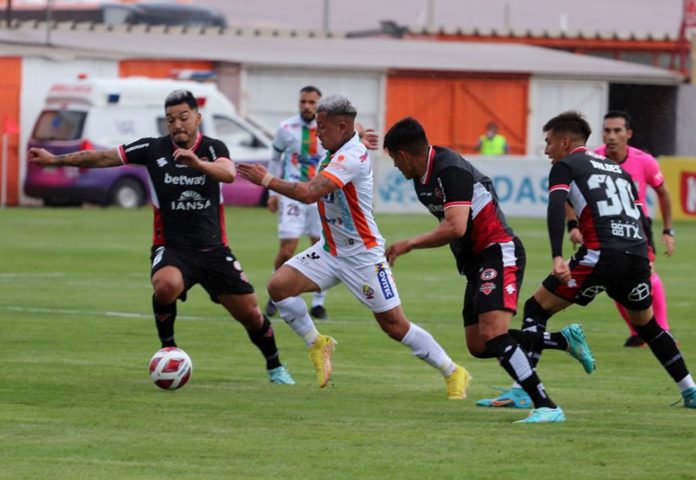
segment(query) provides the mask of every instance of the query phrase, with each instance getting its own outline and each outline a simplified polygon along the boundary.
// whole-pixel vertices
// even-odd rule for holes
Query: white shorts
[[[278,218],[278,234],[280,239],[291,239],[300,238],[306,235],[315,238],[319,238],[321,234],[322,228],[319,213],[316,204],[306,204],[280,195],[279,203]]]
[[[400,300],[390,267],[384,258],[382,262],[376,264],[372,263],[357,267],[349,264],[341,259],[333,256],[321,248],[320,242],[310,247],[287,261],[285,265],[291,266],[318,285],[324,291],[340,283],[344,284],[353,295],[373,312],[378,313],[384,312],[400,305]]]

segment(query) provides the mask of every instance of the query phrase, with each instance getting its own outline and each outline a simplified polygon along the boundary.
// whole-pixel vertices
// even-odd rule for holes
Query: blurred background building
[[[494,121],[508,142],[511,155],[540,158],[543,153],[542,124],[552,115],[571,108],[585,112],[595,133],[589,143],[600,144],[601,118],[608,109],[627,109],[635,119],[634,145],[657,155],[696,154],[696,139],[691,132],[696,108],[696,90],[690,83],[690,33],[696,0],[584,0],[398,0],[365,1],[312,0],[274,1],[209,0],[184,2],[14,2],[3,2],[6,21],[0,30],[0,66],[3,70],[0,113],[19,133],[9,135],[8,198],[10,204],[26,202],[20,190],[25,169],[23,148],[51,83],[84,75],[110,77],[143,76],[161,78],[181,75],[181,71],[213,71],[219,88],[232,100],[240,113],[272,131],[280,120],[295,113],[298,89],[312,83],[324,91],[349,93],[360,109],[360,120],[382,132],[397,119],[410,114],[422,120],[433,142],[473,155],[476,141],[488,122]],[[535,183],[531,196],[543,204],[544,187]],[[396,181],[385,171],[380,186],[389,190]],[[392,202],[403,201],[397,193]]]

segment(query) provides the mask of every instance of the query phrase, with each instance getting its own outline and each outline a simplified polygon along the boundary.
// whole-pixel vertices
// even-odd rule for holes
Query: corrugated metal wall
[[[526,154],[529,78],[525,76],[469,76],[438,74],[424,75],[420,73],[405,72],[388,75],[386,91],[386,128],[405,116],[412,116],[422,123],[432,143],[449,147],[463,153],[474,153],[478,138],[485,132],[487,123],[493,121],[499,126],[499,133],[507,138],[511,154]]]

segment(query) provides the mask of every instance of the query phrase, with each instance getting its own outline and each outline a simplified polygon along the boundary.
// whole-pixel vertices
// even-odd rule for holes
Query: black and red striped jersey
[[[644,257],[648,256],[647,242],[643,227],[643,216],[640,204],[636,201],[637,193],[631,177],[618,164],[583,147],[575,150],[552,166],[549,176],[549,207],[548,224],[553,256],[561,256],[563,227],[565,217],[563,204],[567,201],[573,208],[577,217],[584,244],[589,250],[613,250]],[[561,239],[557,238],[559,229]]]
[[[165,245],[198,248],[227,245],[221,184],[200,171],[173,159],[173,154],[178,149],[169,136],[155,138],[143,138],[118,148],[119,155],[123,163],[141,165],[147,168],[151,185],[154,219],[153,244],[157,246]],[[220,141],[200,134],[192,149],[200,159],[212,162],[220,158],[229,158],[228,148]]]
[[[469,259],[492,244],[509,242],[516,236],[507,224],[505,217],[498,204],[498,200],[492,181],[456,152],[444,147],[432,146],[429,151],[426,172],[422,178],[414,179],[415,190],[419,200],[440,222],[444,219],[446,209],[458,205],[471,206],[470,214],[465,235],[451,242],[450,247],[457,261],[458,270],[462,273]]]

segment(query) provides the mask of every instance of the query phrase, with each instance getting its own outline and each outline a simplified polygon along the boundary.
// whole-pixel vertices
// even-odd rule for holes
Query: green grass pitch
[[[648,350],[622,348],[628,331],[605,295],[586,308],[573,307],[548,322],[553,331],[574,320],[583,324],[597,360],[597,371],[587,376],[577,362],[562,352],[547,351],[538,370],[550,394],[564,409],[569,421],[555,425],[513,425],[527,410],[494,410],[475,407],[475,399],[496,395],[493,386],[509,386],[509,379],[495,361],[474,359],[466,352],[460,311],[464,286],[447,248],[416,251],[398,260],[394,272],[407,316],[430,331],[457,361],[465,365],[475,377],[466,402],[447,401],[441,376],[381,332],[370,313],[340,286],[330,291],[326,305],[332,319],[317,326],[337,339],[332,386],[319,390],[304,345],[277,316],[273,321],[283,360],[299,383],[294,386],[269,385],[261,356],[250,343],[242,327],[211,302],[199,286],[178,306],[177,341],[194,359],[193,379],[180,391],[165,392],[151,384],[146,366],[158,346],[150,305],[149,256],[151,210],[83,209],[8,209],[0,211],[0,479],[359,479],[382,478],[405,479],[677,479],[696,478],[696,412],[682,408],[677,388]],[[671,325],[692,371],[696,372],[696,330],[695,307],[696,224],[676,223],[677,253],[672,259],[661,255],[656,264],[666,286]],[[255,286],[262,304],[277,244],[274,216],[262,209],[229,208],[226,215],[231,245]],[[520,303],[530,295],[551,267],[544,220],[510,219],[527,248],[528,262]],[[381,216],[377,219],[388,242],[433,228],[435,220],[427,215]]]

